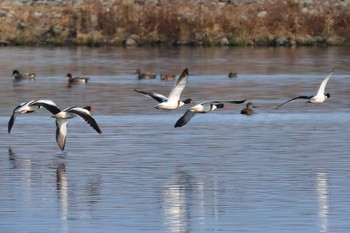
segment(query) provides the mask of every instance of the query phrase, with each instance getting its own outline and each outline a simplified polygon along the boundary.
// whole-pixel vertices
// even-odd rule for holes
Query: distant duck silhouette
[[[74,76],[70,73],[66,73],[68,74],[66,75],[68,78],[68,82],[72,84],[73,83],[87,83],[90,78],[88,77],[72,77]]]
[[[136,70],[137,77],[139,80],[146,79],[156,79],[156,74],[152,72],[141,72],[141,70],[139,69]]]
[[[23,73],[23,74],[21,73],[17,70],[13,70],[12,76],[15,81],[26,80],[35,80],[35,78],[36,74],[34,73]]]
[[[160,80],[168,81],[172,81],[176,80],[176,75],[175,74],[171,75],[167,74],[160,74]]]
[[[235,72],[230,72],[228,75],[229,78],[237,78],[238,76],[239,75]]]
[[[253,104],[252,102],[249,102],[246,104],[246,108],[245,108],[241,110],[241,114],[250,115],[254,114],[254,112],[253,108],[256,108]]]

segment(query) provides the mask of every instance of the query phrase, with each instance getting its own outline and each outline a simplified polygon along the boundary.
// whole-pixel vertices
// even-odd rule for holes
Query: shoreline
[[[232,46],[240,47],[251,46],[284,47],[307,46],[350,46],[350,1],[332,0],[323,1],[301,0],[273,0],[237,1],[230,3],[207,1],[199,3],[191,3],[187,1],[167,2],[156,4],[152,1],[144,4],[137,4],[132,1],[123,1],[119,4],[112,0],[103,2],[89,1],[83,1],[79,4],[73,5],[67,1],[25,1],[0,1],[0,46],[166,46]]]

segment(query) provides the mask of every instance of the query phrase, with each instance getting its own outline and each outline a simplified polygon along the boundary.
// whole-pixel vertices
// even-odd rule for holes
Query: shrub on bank
[[[107,6],[98,1],[86,1],[81,5],[58,4],[49,6],[45,4],[23,5],[0,5],[0,40],[19,45],[86,45],[93,46],[110,45],[119,46],[127,44],[136,46],[161,44],[172,45],[200,45],[209,46],[220,45],[243,46],[282,46],[305,45],[309,46],[320,45],[349,45],[350,29],[350,7],[337,4],[331,4],[326,1],[316,1],[306,6],[299,1],[293,0],[282,0],[258,2],[249,4],[241,3],[236,5],[232,4],[199,3],[193,4],[185,0],[167,2],[156,5],[151,3],[142,5],[136,4],[112,4]]]

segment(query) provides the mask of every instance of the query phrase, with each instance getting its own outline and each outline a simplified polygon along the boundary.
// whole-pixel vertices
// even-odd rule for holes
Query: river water
[[[350,160],[349,61],[350,49],[346,48],[98,48],[46,48],[2,47],[0,67],[0,213],[0,232],[188,232],[350,232]],[[174,128],[175,121],[187,110],[188,106],[172,111],[164,111],[153,108],[156,102],[135,92],[135,88],[168,94],[174,83],[159,80],[137,80],[135,72],[137,68],[158,73],[180,74],[186,66],[190,70],[189,82],[183,93],[182,98],[191,98],[198,102],[216,99],[240,100],[247,99],[257,106],[255,115],[249,116],[238,114],[245,104],[231,106],[206,114],[197,114],[186,126]],[[7,123],[16,105],[33,99],[51,99],[60,107],[92,105],[94,109],[93,115],[104,134],[99,135],[78,117],[70,120],[65,151],[59,149],[55,140],[55,123],[46,110],[18,116],[11,133],[7,134]],[[316,94],[318,87],[332,68],[336,69],[325,89],[332,97],[319,106],[301,100],[292,101],[275,111],[277,105],[295,96]],[[37,72],[36,81],[12,82],[11,77],[13,68],[23,72]],[[69,72],[90,77],[89,84],[69,86],[65,75]],[[227,77],[228,72],[238,72],[238,77],[232,80]]]

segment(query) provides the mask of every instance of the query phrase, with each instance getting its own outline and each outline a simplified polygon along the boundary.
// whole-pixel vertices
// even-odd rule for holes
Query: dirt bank
[[[350,4],[346,1],[337,0],[319,1],[284,0],[264,1],[226,1],[222,2],[214,1],[152,1],[135,3],[135,1],[84,1],[77,2],[71,1],[0,1],[0,45],[79,45],[100,46],[104,45],[119,46],[171,45],[218,46],[293,46],[297,45],[312,46],[332,46],[337,45],[348,46],[350,42]]]

